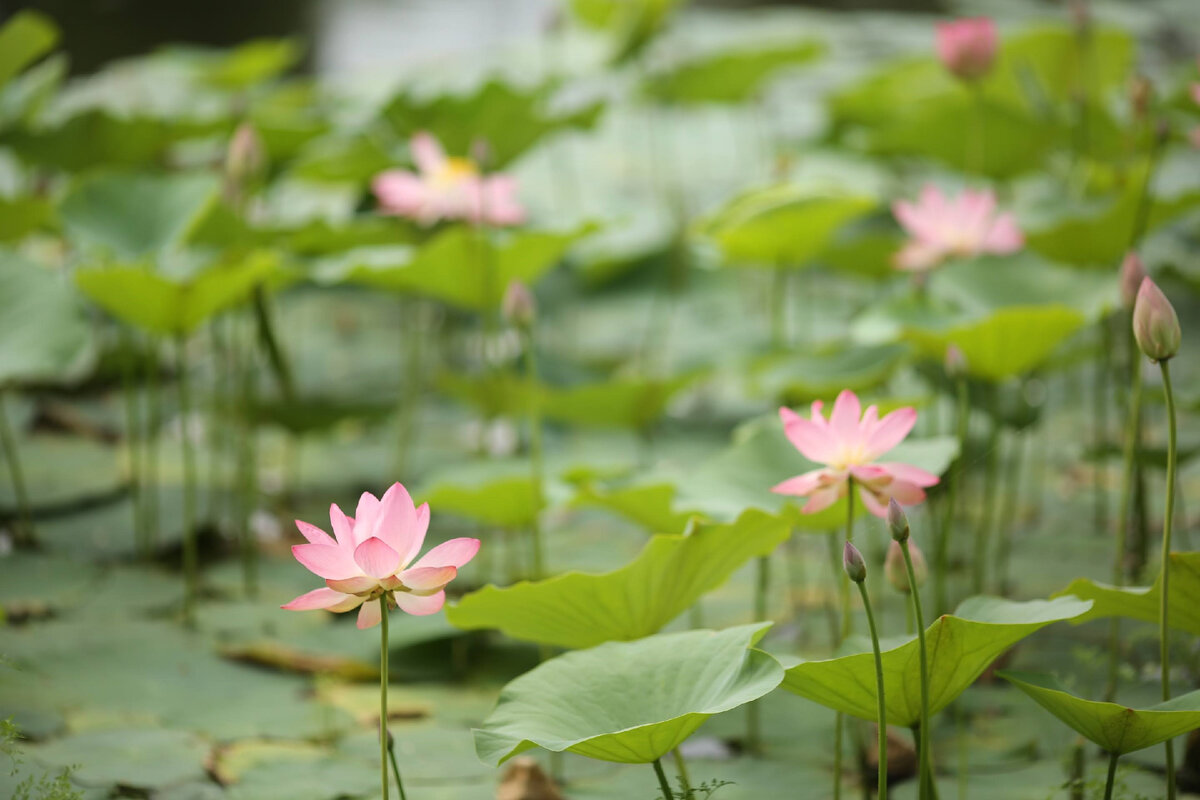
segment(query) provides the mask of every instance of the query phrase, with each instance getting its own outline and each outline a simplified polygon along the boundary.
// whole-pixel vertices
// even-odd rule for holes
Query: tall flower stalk
[[[1147,276],[1142,282],[1136,299],[1132,320],[1134,336],[1141,351],[1160,366],[1167,413],[1168,439],[1166,492],[1161,552],[1160,637],[1160,671],[1162,700],[1171,700],[1170,677],[1169,597],[1170,559],[1177,462],[1176,410],[1168,360],[1176,355],[1181,343],[1181,330],[1177,316],[1169,301],[1153,281]],[[1168,800],[1174,800],[1176,793],[1173,740],[1168,738],[1165,743]]]
[[[521,339],[524,378],[528,389],[526,409],[529,441],[530,478],[533,490],[535,509],[530,523],[532,576],[535,581],[545,577],[544,546],[539,515],[544,503],[544,454],[540,399],[537,391],[538,377],[535,330],[536,316],[536,302],[530,289],[518,281],[513,281],[506,290],[502,305],[502,311],[506,320],[517,329]]]
[[[884,681],[881,651],[876,623],[866,584],[866,566],[862,555],[852,543],[848,541],[844,544],[843,566],[847,577],[857,585],[865,610],[873,648],[877,687],[878,771],[878,783],[877,792],[879,800],[886,800],[887,792],[887,722]]]
[[[929,681],[925,635],[925,628],[918,581],[909,545],[910,530],[908,521],[900,505],[894,499],[889,502],[888,521],[893,539],[898,542],[902,550],[916,624],[919,652],[921,704],[918,735],[919,781],[919,796],[923,799],[931,796],[933,780],[931,769],[931,756],[929,746]]]
[[[2,404],[5,397],[0,392],[0,442],[9,471],[12,484],[18,507],[19,523],[16,529],[15,542],[21,545],[34,546],[37,540],[34,531],[31,508],[15,438],[6,410]]]
[[[191,625],[195,623],[195,605],[199,588],[198,546],[195,520],[196,498],[196,468],[190,428],[191,398],[189,368],[186,351],[186,340],[180,335],[176,340],[178,380],[177,386],[179,405],[181,448],[183,476],[182,530],[183,544],[183,568],[185,580],[185,591],[183,609],[184,624]]]
[[[388,624],[389,611],[386,599],[381,596],[378,601],[380,608],[381,632],[380,647],[380,704],[379,733],[381,753],[381,788],[383,800],[389,800],[389,752],[388,741],[389,737],[387,721],[388,717],[388,702],[387,698],[389,677]],[[403,797],[403,787],[399,789]]]

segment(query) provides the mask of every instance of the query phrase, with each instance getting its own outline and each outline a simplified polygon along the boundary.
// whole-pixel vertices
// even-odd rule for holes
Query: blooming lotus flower
[[[994,64],[998,47],[998,36],[994,20],[984,17],[963,19],[938,24],[936,28],[936,46],[939,59],[948,70],[960,79],[974,81],[986,75]]]
[[[439,142],[430,134],[422,132],[413,136],[410,146],[418,173],[401,170],[388,170],[375,177],[371,187],[385,213],[418,220],[427,225],[442,220],[464,220],[498,226],[514,225],[525,221],[525,211],[516,198],[516,182],[511,176],[500,174],[484,176],[475,161],[467,158],[447,157]]]
[[[990,190],[975,191],[967,190],[955,198],[946,197],[936,186],[926,184],[916,204],[901,200],[893,203],[893,213],[910,237],[910,242],[896,255],[896,266],[902,270],[917,271],[929,270],[951,257],[972,257],[983,253],[1004,254],[1015,252],[1023,246],[1024,240],[1012,213],[996,213],[996,199]]]
[[[876,405],[869,406],[862,414],[859,398],[847,389],[838,394],[828,421],[822,414],[823,403],[819,401],[813,402],[810,420],[803,418],[786,407],[779,409],[786,436],[807,459],[827,466],[789,479],[773,487],[773,492],[809,498],[800,511],[809,514],[825,509],[846,495],[849,479],[853,479],[864,505],[875,516],[886,518],[888,500],[894,498],[900,503],[915,504],[925,500],[924,488],[938,483],[938,477],[918,467],[894,462],[878,462],[877,459],[902,441],[916,422],[916,410],[910,407],[898,409],[879,419]]]
[[[354,519],[347,517],[335,503],[329,511],[334,537],[311,524],[297,520],[296,525],[308,543],[294,546],[291,551],[298,561],[326,582],[326,587],[312,590],[281,607],[288,610],[323,609],[339,613],[361,607],[356,625],[361,629],[371,628],[381,622],[382,602],[367,602],[385,598],[389,605],[414,615],[429,615],[441,610],[445,599],[444,587],[457,576],[457,569],[470,561],[479,549],[479,539],[457,538],[436,546],[419,559],[415,558],[423,545],[429,521],[428,503],[416,508],[404,486],[395,482],[380,499],[367,492],[360,497]]]

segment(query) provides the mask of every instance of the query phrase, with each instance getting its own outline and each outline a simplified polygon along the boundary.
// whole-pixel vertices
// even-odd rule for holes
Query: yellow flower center
[[[446,159],[444,165],[431,176],[431,183],[440,188],[449,188],[478,175],[478,167],[472,159],[459,157],[451,157]]]

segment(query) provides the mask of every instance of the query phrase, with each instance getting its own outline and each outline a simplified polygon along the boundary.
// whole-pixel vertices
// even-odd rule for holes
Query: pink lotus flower
[[[951,257],[970,257],[985,253],[1004,254],[1015,252],[1023,246],[1024,240],[1012,212],[996,213],[996,199],[990,190],[965,190],[958,197],[948,198],[935,185],[927,184],[922,189],[919,201],[915,204],[902,200],[893,203],[893,213],[911,239],[897,255],[895,261],[898,268],[910,271],[922,271],[930,269]]]
[[[936,46],[939,59],[951,73],[963,80],[973,81],[983,77],[990,71],[995,61],[998,47],[998,36],[994,20],[984,17],[963,19],[938,24],[936,28]]]
[[[435,547],[414,563],[425,537],[429,521],[428,503],[417,508],[401,483],[394,483],[380,499],[367,492],[360,497],[354,519],[347,517],[336,504],[331,505],[330,517],[335,539],[311,524],[297,520],[296,525],[308,542],[291,548],[296,559],[317,576],[325,579],[326,587],[312,590],[281,607],[288,610],[325,609],[336,613],[361,607],[356,626],[364,630],[380,623],[383,601],[412,615],[429,615],[441,610],[445,600],[444,587],[457,576],[457,569],[470,561],[481,546],[477,538],[456,538]]]
[[[525,212],[516,197],[516,182],[511,176],[500,174],[483,176],[475,162],[467,158],[447,157],[438,141],[430,134],[422,132],[413,136],[410,147],[418,170],[417,174],[404,170],[388,170],[376,176],[371,186],[384,213],[418,220],[427,225],[440,220],[464,220],[498,226],[515,225],[525,221]]]
[[[849,481],[852,477],[865,506],[875,516],[886,518],[888,499],[894,498],[900,503],[911,505],[925,500],[924,488],[938,483],[938,477],[915,466],[890,462],[877,462],[878,458],[901,442],[916,422],[916,411],[911,407],[899,408],[879,420],[877,406],[871,405],[862,414],[859,398],[850,390],[843,390],[837,397],[829,420],[822,415],[822,401],[812,403],[811,419],[804,419],[786,407],[779,409],[786,436],[807,459],[827,466],[784,481],[773,488],[772,492],[809,498],[800,511],[809,514],[825,509],[846,495]]]

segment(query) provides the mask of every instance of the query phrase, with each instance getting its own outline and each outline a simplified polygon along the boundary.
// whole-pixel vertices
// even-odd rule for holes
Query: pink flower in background
[[[480,548],[479,539],[457,538],[436,546],[414,563],[425,537],[429,521],[428,503],[415,508],[409,493],[397,482],[379,499],[367,492],[361,496],[353,519],[346,516],[336,504],[331,506],[330,517],[334,538],[313,525],[297,520],[297,527],[308,542],[291,548],[296,559],[317,576],[325,579],[326,586],[297,597],[281,608],[289,610],[323,609],[341,613],[361,606],[357,627],[367,629],[380,623],[382,610],[381,599],[414,616],[439,612],[445,601],[444,586],[456,577],[458,568],[469,562]]]
[[[1004,254],[1015,252],[1023,246],[1024,240],[1012,212],[997,213],[995,197],[990,190],[965,190],[955,198],[947,197],[934,185],[926,184],[916,204],[901,200],[893,203],[893,213],[911,239],[896,257],[896,266],[902,270],[917,271],[928,270],[951,257],[970,257],[985,253]]]
[[[925,495],[923,488],[938,484],[938,477],[922,469],[910,465],[891,462],[877,462],[878,458],[901,442],[913,428],[917,415],[912,406],[898,409],[880,419],[876,405],[871,405],[862,414],[859,398],[847,389],[838,394],[828,421],[822,414],[822,401],[813,402],[810,420],[801,417],[786,407],[779,409],[786,436],[808,460],[827,466],[784,481],[772,488],[772,492],[809,498],[801,513],[814,513],[828,507],[846,495],[849,479],[853,478],[864,504],[871,513],[881,518],[886,517],[889,497],[907,505],[923,502]]]
[[[438,141],[430,134],[422,132],[413,136],[410,146],[418,173],[401,170],[390,170],[377,175],[371,185],[382,209],[386,213],[413,219],[427,225],[440,220],[464,220],[498,226],[521,224],[525,219],[525,212],[516,197],[517,184],[511,176],[500,174],[483,176],[475,162],[467,158],[447,157]]]
[[[998,36],[994,20],[984,17],[962,19],[936,25],[936,46],[939,59],[951,73],[963,80],[974,81],[986,75],[994,64],[998,47]]]

